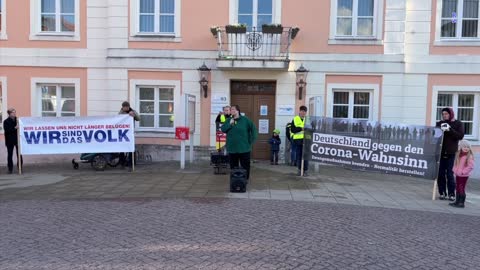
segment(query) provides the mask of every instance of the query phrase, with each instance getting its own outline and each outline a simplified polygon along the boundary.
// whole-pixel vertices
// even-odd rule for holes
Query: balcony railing
[[[246,31],[240,28],[235,29],[236,28],[220,27],[216,28],[216,31],[211,30],[217,40],[218,48],[218,55],[219,59],[230,60],[238,60],[242,59],[249,60],[276,60],[285,61],[289,60],[290,47],[292,42],[299,30],[298,28],[284,27],[275,31],[269,31],[264,28],[263,31],[259,31],[254,27]]]

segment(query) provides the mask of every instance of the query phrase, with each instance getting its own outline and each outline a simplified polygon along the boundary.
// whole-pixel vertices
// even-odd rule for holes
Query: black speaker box
[[[238,168],[236,168],[231,170],[230,177],[230,192],[246,192],[247,182],[247,171],[244,169]]]

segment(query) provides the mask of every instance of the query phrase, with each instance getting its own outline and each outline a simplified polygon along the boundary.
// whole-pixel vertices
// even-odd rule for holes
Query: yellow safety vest
[[[226,120],[225,114],[224,116],[223,113],[220,117],[220,123],[224,123]]]
[[[298,128],[304,128],[304,121],[300,116],[296,116],[293,120],[294,120],[294,125]],[[295,140],[300,139],[304,139],[304,131],[301,131],[293,134],[293,139]]]

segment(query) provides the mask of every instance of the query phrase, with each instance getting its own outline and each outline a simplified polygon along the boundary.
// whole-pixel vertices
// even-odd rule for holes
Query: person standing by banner
[[[298,171],[297,175],[300,176],[302,175],[302,159],[303,161],[303,176],[308,176],[308,160],[303,160],[303,153],[304,133],[305,121],[307,110],[307,106],[300,106],[299,111],[299,115],[295,116],[291,124],[291,131],[293,134],[293,144],[295,144],[296,152],[296,159]]]
[[[4,120],[3,125],[5,140],[5,144],[7,148],[8,173],[11,174],[13,173],[13,152],[14,148],[16,149],[17,163],[17,169],[19,166],[19,159],[20,161],[20,166],[23,165],[23,160],[19,152],[18,145],[18,126],[17,122],[16,111],[13,107],[7,110],[8,118]]]
[[[251,120],[245,116],[241,116],[239,105],[235,105],[231,107],[231,118],[222,125],[221,130],[222,132],[227,133],[227,142],[226,140],[227,151],[229,155],[230,165],[231,169],[238,167],[239,163],[241,167],[247,171],[247,179],[249,179],[250,171],[250,157],[252,146],[256,141],[258,134],[257,129]]]
[[[466,193],[465,192],[467,181],[472,172],[474,168],[474,156],[473,151],[469,142],[465,140],[461,140],[459,143],[459,149],[456,155],[454,165],[453,171],[455,175],[456,179],[456,198],[455,202],[448,204],[451,206],[460,208],[464,208],[465,206]]]
[[[454,118],[454,113],[453,108],[446,108],[442,109],[442,120],[436,123],[436,127],[440,127],[443,132],[443,140],[438,176],[437,181],[440,200],[445,200],[447,195],[450,201],[455,201],[455,182],[453,170],[456,151],[457,153],[459,141],[463,139],[464,135],[464,128],[462,122]],[[447,192],[447,186],[448,188],[448,195]]]
[[[221,125],[222,125],[229,119],[231,115],[230,112],[230,106],[224,106],[223,109],[223,111],[218,114],[215,121],[217,130],[220,130]]]
[[[140,121],[140,117],[136,111],[130,107],[130,103],[127,101],[122,102],[122,107],[119,113],[120,114],[129,114],[132,118],[133,116],[134,121]],[[128,167],[130,172],[132,170],[133,160],[133,158],[132,153],[128,153],[126,157],[125,153],[121,153],[120,156],[120,163],[123,168],[126,164]]]

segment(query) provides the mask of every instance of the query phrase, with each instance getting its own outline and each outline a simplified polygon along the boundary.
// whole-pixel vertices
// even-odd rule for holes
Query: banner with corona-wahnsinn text
[[[135,148],[134,137],[134,127],[133,118],[128,115],[116,115],[114,116],[74,117],[25,117],[19,118],[19,133],[21,155],[45,154],[98,153],[133,152]]]
[[[350,168],[430,179],[435,179],[438,171],[438,162],[442,138],[442,130],[433,127],[357,120],[316,117],[311,117],[306,124],[304,150],[304,158],[313,162],[332,164]]]

